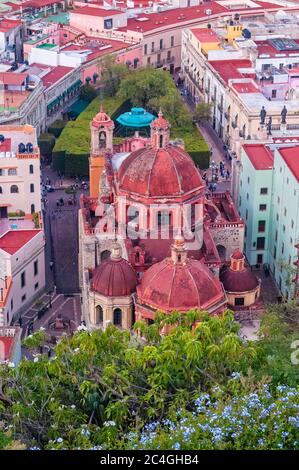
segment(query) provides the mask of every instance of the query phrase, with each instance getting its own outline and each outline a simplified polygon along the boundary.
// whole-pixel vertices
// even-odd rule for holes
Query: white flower
[[[45,328],[43,327],[38,328],[41,330],[39,331],[45,331]]]
[[[37,358],[36,356],[33,361],[35,363],[37,363],[39,360],[38,356]]]
[[[77,406],[73,404],[72,406],[71,404],[71,409],[75,409],[76,407]]]
[[[63,438],[59,437],[59,439],[58,437],[56,441],[59,443],[62,443],[63,442]]]
[[[105,423],[104,421],[104,426],[108,427],[109,426],[116,426],[116,423],[113,421],[106,421]]]
[[[15,363],[13,362],[8,362],[8,367],[13,368],[15,368]]]

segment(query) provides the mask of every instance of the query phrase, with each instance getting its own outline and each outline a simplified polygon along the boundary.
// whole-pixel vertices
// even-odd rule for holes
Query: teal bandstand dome
[[[121,134],[126,134],[127,135],[137,130],[144,130],[147,135],[149,132],[149,127],[151,123],[156,117],[152,114],[148,112],[143,108],[139,107],[132,107],[131,111],[121,114],[116,120],[120,128]]]

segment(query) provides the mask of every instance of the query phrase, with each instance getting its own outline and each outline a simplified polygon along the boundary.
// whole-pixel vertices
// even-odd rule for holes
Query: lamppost
[[[214,160],[212,160],[209,166],[212,171],[212,183],[214,182],[215,178],[215,171],[217,167],[217,165]]]

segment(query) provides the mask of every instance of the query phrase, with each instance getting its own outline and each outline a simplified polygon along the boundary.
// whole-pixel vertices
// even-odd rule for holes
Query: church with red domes
[[[259,294],[259,282],[247,266],[243,257],[244,223],[238,214],[229,193],[210,193],[192,159],[185,150],[183,141],[171,140],[169,123],[160,112],[157,118],[152,121],[150,137],[140,137],[138,133],[117,145],[113,144],[114,121],[101,109],[90,124],[91,138],[90,171],[90,197],[81,196],[79,215],[79,274],[84,320],[89,328],[104,328],[110,323],[129,330],[137,319],[153,322],[157,309],[166,313],[174,311],[185,313],[192,309],[205,310],[214,316],[229,307],[246,309],[257,301]]]

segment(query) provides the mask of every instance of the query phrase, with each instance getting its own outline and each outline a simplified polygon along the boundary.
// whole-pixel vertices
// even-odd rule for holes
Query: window
[[[171,47],[175,46],[174,45],[174,36],[171,36]]]
[[[19,193],[19,190],[17,185],[12,185],[10,189],[10,192],[13,193]]]
[[[30,185],[30,192],[33,193],[34,193],[34,185],[32,182]]]
[[[154,52],[155,43],[153,41],[151,44],[151,52]]]
[[[171,59],[171,51],[167,51],[167,60],[170,61]]]
[[[275,241],[277,241],[278,237],[278,232],[276,229],[275,234]]]
[[[103,308],[99,305],[97,306],[96,307],[96,324],[102,324],[103,322]]]
[[[259,206],[259,210],[262,211],[266,211],[267,209],[267,205],[265,204],[260,204]]]
[[[163,39],[160,39],[160,50],[163,49]]]
[[[265,232],[266,221],[265,220],[262,220],[258,221],[258,232]]]
[[[291,220],[291,228],[294,228],[294,220]]]
[[[289,259],[288,262],[290,266],[291,264],[291,255],[289,255]]]
[[[4,169],[0,169],[0,176],[4,176],[5,174],[5,170]]]
[[[245,217],[247,221],[248,218],[248,209],[246,209],[246,214]]]
[[[276,220],[279,221],[279,214],[277,212],[276,216]]]
[[[25,272],[24,270],[21,274],[21,288],[25,287],[26,283],[26,279]]]
[[[288,215],[287,214],[287,210],[288,209],[284,208],[284,216]]]
[[[35,282],[34,289],[37,290],[39,286],[39,285],[38,281],[36,284]]]
[[[284,224],[283,226],[283,231],[284,233],[286,228]]]
[[[32,215],[35,211],[35,205],[33,204],[31,204],[31,213]]]
[[[244,304],[244,297],[238,297],[240,298],[235,298],[235,306],[243,306]]]
[[[12,311],[14,307],[13,298],[11,300],[10,306],[11,304],[11,311]]]
[[[282,242],[281,251],[282,254],[284,254],[284,242]]]
[[[261,188],[260,190],[260,194],[266,195],[267,193],[268,195],[268,188]]]
[[[289,178],[287,176],[287,180],[286,181],[288,185],[289,183]]]
[[[151,63],[151,59],[149,56],[147,59],[147,64],[150,65]]]
[[[113,313],[113,324],[117,326],[121,326],[122,324],[122,312],[120,308],[116,308]]]
[[[275,259],[276,259],[276,255],[277,251],[276,246],[274,246],[273,257]]]
[[[263,262],[263,254],[258,254],[257,257],[257,264],[262,264]]]
[[[0,188],[0,194],[4,193],[3,192],[1,185]]]
[[[272,90],[272,98],[276,98],[277,94],[277,90]]]
[[[35,277],[38,273],[38,260],[35,260],[34,263],[34,275]]]
[[[257,237],[257,249],[264,249],[265,247],[265,237]]]
[[[21,299],[21,300],[23,303],[26,299],[26,294],[24,294]]]
[[[246,199],[249,200],[249,194],[247,192]]]
[[[147,44],[145,44],[144,47],[144,55],[147,55]]]
[[[248,185],[250,182],[250,177],[248,177],[247,179]]]
[[[280,197],[278,195],[277,200],[278,205],[280,202]]]
[[[241,201],[242,203],[241,195],[239,198],[239,206],[241,206]]]
[[[11,168],[9,169],[8,170],[8,175],[10,176],[17,175],[17,169],[15,168]]]
[[[159,54],[161,53],[157,54],[157,62],[160,63],[161,61],[161,54]]]
[[[30,164],[29,167],[29,173],[32,174],[34,173],[34,168],[32,164]]]

